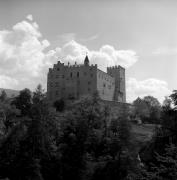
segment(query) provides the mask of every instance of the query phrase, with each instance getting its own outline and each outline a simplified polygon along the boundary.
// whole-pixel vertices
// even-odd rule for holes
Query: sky
[[[120,65],[126,68],[126,85],[127,101],[131,102],[138,97],[143,97],[149,95],[156,97],[161,103],[166,95],[167,96],[175,89],[177,89],[177,1],[175,0],[79,0],[0,0],[0,88],[7,88],[20,90],[24,88],[29,88],[33,91],[40,82],[46,90],[47,76],[48,69],[59,60],[67,64],[68,60],[72,65],[76,61],[78,64],[83,63],[84,58],[87,53],[92,64],[97,64],[101,70],[106,71],[106,66],[111,66]]]

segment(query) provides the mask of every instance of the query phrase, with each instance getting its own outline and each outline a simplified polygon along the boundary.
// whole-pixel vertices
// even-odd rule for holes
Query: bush
[[[65,103],[63,99],[59,99],[61,100],[56,100],[53,105],[56,109],[57,111],[62,112],[63,111],[65,107]]]

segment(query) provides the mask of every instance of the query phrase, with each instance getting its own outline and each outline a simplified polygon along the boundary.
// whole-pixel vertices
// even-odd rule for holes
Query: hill
[[[17,90],[8,89],[0,88],[0,94],[4,89],[5,93],[6,91],[7,97],[12,98],[10,97],[14,97],[18,95],[19,95],[19,91]]]
[[[132,140],[134,145],[135,145],[137,153],[149,142],[150,142],[153,136],[155,130],[157,126],[158,125],[152,124],[140,124],[140,125],[132,123],[132,138],[133,138]]]

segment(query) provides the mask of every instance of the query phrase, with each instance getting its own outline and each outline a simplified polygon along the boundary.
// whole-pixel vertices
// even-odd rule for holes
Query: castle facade
[[[94,92],[98,91],[100,98],[103,100],[111,101],[126,102],[125,81],[125,69],[120,66],[111,67],[107,67],[107,74],[99,69],[98,69],[97,65],[90,65],[89,62],[88,56],[86,56],[83,65],[77,65],[75,62],[75,65],[65,65],[59,61],[57,64],[54,64],[53,68],[49,68],[47,80],[47,97],[50,102],[53,102],[60,99],[78,99],[82,96],[89,94],[93,94]]]

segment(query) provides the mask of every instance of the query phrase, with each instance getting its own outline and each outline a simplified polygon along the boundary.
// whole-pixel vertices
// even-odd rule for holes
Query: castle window
[[[88,85],[92,84],[90,83],[92,82],[88,81]]]
[[[50,86],[52,87],[53,85],[51,82]]]
[[[72,71],[70,74],[70,77],[72,77]]]
[[[88,92],[90,92],[90,88],[88,88]]]
[[[93,77],[93,74],[91,72],[91,77]]]
[[[62,75],[62,78],[64,78],[64,75]]]
[[[55,86],[58,87],[59,85],[58,81],[57,83],[56,81]]]
[[[58,71],[61,69],[57,68],[57,72]]]
[[[79,72],[77,72],[77,77],[79,77]]]
[[[103,87],[106,87],[106,85],[107,84],[103,83]]]

